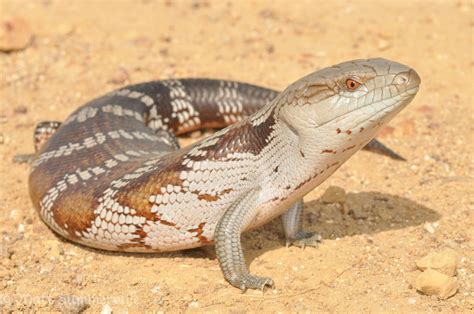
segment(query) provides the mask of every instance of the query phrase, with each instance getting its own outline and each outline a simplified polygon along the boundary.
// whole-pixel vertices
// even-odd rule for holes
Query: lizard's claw
[[[296,235],[296,237],[289,239],[286,240],[286,246],[287,248],[292,245],[300,247],[303,249],[307,246],[314,247],[318,247],[319,243],[323,242],[322,241],[322,238],[320,234],[316,232],[301,232]]]

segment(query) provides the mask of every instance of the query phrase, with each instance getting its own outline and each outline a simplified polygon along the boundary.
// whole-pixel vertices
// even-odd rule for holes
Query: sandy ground
[[[474,281],[473,108],[473,10],[471,1],[334,1],[208,1],[26,1],[0,0],[0,18],[8,15],[22,18],[30,28],[34,40],[22,51],[0,54],[0,226],[0,310],[78,310],[74,297],[82,297],[91,313],[110,308],[115,312],[143,310],[241,312],[249,311],[324,312],[470,312],[474,306]],[[224,281],[212,247],[161,255],[112,254],[75,245],[55,236],[42,222],[30,203],[27,188],[28,165],[11,163],[15,154],[32,152],[32,130],[40,120],[64,120],[72,110],[94,97],[129,83],[176,77],[207,77],[233,79],[281,89],[298,78],[318,68],[351,59],[378,56],[396,60],[414,67],[422,77],[422,87],[414,101],[381,133],[380,138],[408,159],[405,164],[365,152],[358,153],[325,183],[306,197],[306,227],[322,233],[324,241],[318,249],[284,248],[280,223],[276,221],[243,236],[244,248],[251,272],[273,277],[277,285],[275,290],[241,293]],[[419,272],[414,262],[429,253],[447,247],[455,249],[461,256],[456,275],[460,288],[456,295],[446,300],[418,293],[414,287]],[[359,215],[345,215],[333,204],[323,204],[319,198],[330,185],[342,187],[348,192],[347,206]]]

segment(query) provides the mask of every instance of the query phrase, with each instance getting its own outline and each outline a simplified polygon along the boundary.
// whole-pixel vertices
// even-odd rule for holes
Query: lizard
[[[364,148],[398,159],[403,159],[374,138],[379,130],[411,101],[419,90],[420,78],[414,69],[396,62],[379,58],[348,61],[313,72],[294,82],[281,92],[240,82],[208,79],[169,79],[126,86],[90,101],[76,110],[62,123],[54,121],[39,123],[35,131],[35,144],[37,152],[33,155],[28,183],[30,197],[41,218],[52,230],[71,241],[98,249],[127,252],[161,252],[181,250],[214,244],[219,265],[225,278],[231,285],[241,289],[263,289],[274,284],[272,279],[251,274],[246,265],[241,243],[241,233],[253,229],[281,215],[287,244],[314,245],[322,239],[318,233],[303,231],[303,196],[323,182],[357,151]],[[205,128],[221,129],[207,137],[181,149],[175,136]]]

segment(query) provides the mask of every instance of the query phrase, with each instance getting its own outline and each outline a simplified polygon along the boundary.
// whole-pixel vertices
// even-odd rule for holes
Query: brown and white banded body
[[[295,82],[280,94],[268,89],[235,82],[199,79],[157,81],[125,87],[89,102],[72,114],[41,148],[32,163],[29,185],[31,198],[42,218],[52,229],[70,240],[97,248],[119,251],[148,252],[172,251],[196,247],[215,242],[220,265],[227,280],[241,289],[258,288],[273,284],[271,279],[251,276],[246,269],[240,243],[240,233],[265,223],[282,214],[287,240],[310,244],[319,239],[317,234],[303,232],[301,198],[327,178],[354,153],[369,143],[379,129],[412,100],[421,81],[415,71],[401,64],[381,59],[370,59],[347,62],[315,72]],[[203,128],[218,128],[228,126],[205,139],[182,149],[177,148],[175,135]],[[370,148],[385,151],[377,141]]]

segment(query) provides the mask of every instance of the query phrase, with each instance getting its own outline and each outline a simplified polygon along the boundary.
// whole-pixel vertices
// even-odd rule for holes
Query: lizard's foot
[[[286,247],[289,247],[291,245],[297,246],[302,248],[303,249],[307,246],[314,247],[318,247],[319,243],[323,242],[322,241],[322,238],[320,234],[316,232],[307,232],[301,231],[296,234],[295,237],[286,240]]]
[[[267,277],[261,277],[255,276],[248,274],[244,274],[238,278],[232,279],[229,280],[232,285],[239,288],[243,294],[247,289],[258,289],[263,291],[266,287],[273,288],[274,286],[274,282],[271,278]]]

